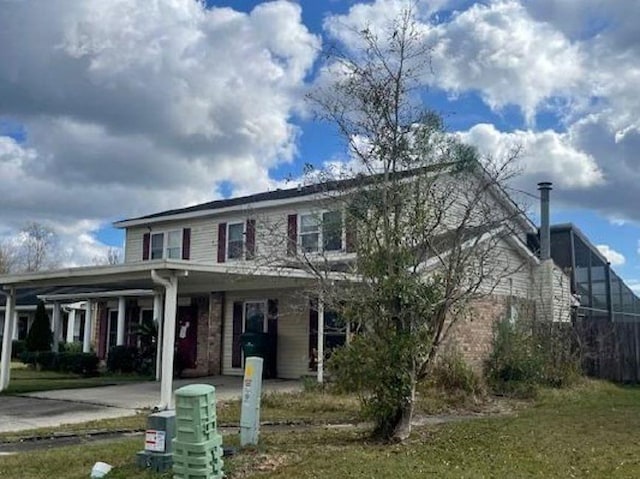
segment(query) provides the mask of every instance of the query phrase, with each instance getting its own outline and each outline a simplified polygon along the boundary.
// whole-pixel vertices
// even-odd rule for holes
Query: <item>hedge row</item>
[[[66,372],[88,376],[94,376],[98,374],[98,366],[99,360],[95,353],[61,352],[60,353],[47,351],[43,352],[28,352],[26,351],[22,353],[20,358],[23,363],[32,365],[46,371]]]

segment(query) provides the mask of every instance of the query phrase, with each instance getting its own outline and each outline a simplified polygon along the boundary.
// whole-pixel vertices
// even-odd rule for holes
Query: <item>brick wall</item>
[[[512,297],[494,295],[472,301],[470,305],[468,315],[453,326],[447,343],[456,347],[470,366],[479,374],[483,373],[484,363],[491,351],[495,323],[500,320],[508,318],[513,314],[515,320],[531,315],[533,306],[529,301]]]
[[[196,367],[183,371],[183,375],[187,377],[197,377],[211,375],[216,375],[221,373],[221,344],[222,322],[222,312],[224,293],[212,293],[208,296],[202,296],[192,297],[191,302],[196,309],[197,325],[197,338]]]

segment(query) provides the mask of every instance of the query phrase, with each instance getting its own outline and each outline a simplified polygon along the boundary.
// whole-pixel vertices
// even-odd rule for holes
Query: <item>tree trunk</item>
[[[390,438],[393,442],[402,442],[409,438],[411,431],[411,426],[415,404],[416,392],[416,381],[413,379],[411,389],[411,395],[410,399],[401,412],[398,422],[395,426],[392,434]]]

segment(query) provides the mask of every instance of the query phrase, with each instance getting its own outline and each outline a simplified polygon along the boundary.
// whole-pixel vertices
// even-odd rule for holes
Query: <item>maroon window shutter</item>
[[[246,251],[245,256],[247,260],[255,259],[255,233],[256,223],[255,219],[248,219],[246,222],[246,234],[245,239]]]
[[[150,233],[145,233],[143,236],[143,246],[142,259],[145,260],[149,260],[150,256],[150,237],[151,237]]]
[[[347,253],[352,253],[356,251],[357,232],[356,230],[355,223],[352,218],[347,218],[345,226],[346,231],[345,232],[345,249]]]
[[[317,371],[317,355],[318,333],[318,319],[317,300],[311,299],[309,303],[309,346],[308,350],[309,364],[309,369],[313,371]]]
[[[287,256],[295,256],[297,251],[297,214],[288,215],[287,232],[288,239],[287,244]]]
[[[185,260],[189,260],[190,258],[190,252],[191,232],[191,228],[184,228],[183,230],[182,253],[182,259]]]
[[[225,262],[226,258],[226,243],[227,223],[220,223],[218,226],[218,238],[217,261],[220,263]]]
[[[243,306],[243,302],[233,302],[233,309],[232,332],[232,351],[231,366],[234,368],[238,368],[242,367],[242,357],[240,337],[242,333],[242,326]]]
[[[107,350],[108,340],[108,311],[105,303],[99,302],[97,307],[99,312],[98,317],[99,326],[98,357],[101,359],[105,359],[108,352]]]
[[[271,378],[277,378],[277,357],[278,335],[278,299],[269,299],[267,303],[268,316],[267,317],[267,324],[268,344],[269,354],[266,360],[266,377]]]

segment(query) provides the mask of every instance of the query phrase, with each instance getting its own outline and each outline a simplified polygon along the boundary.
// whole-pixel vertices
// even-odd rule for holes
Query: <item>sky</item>
[[[226,197],[294,185],[307,163],[322,167],[330,162],[349,161],[333,126],[315,121],[304,98],[317,80],[323,64],[322,48],[331,42],[354,48],[353,28],[382,31],[407,4],[407,0],[319,0],[266,2],[235,0],[199,2],[192,0],[12,0],[0,3],[0,239],[11,239],[26,221],[43,222],[58,231],[67,265],[90,264],[111,246],[122,247],[123,234],[109,225],[116,220]],[[457,0],[418,0],[414,15],[425,41],[431,48],[431,71],[423,76],[424,104],[442,114],[448,129],[486,154],[501,156],[517,145],[523,149],[517,164],[522,172],[510,187],[528,193],[531,218],[537,221],[536,183],[552,180],[552,222],[573,222],[597,245],[628,284],[640,292],[640,136],[640,28],[640,0],[487,0],[480,2]]]

